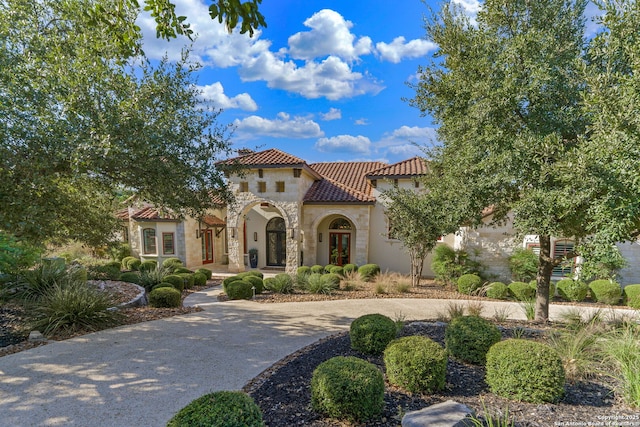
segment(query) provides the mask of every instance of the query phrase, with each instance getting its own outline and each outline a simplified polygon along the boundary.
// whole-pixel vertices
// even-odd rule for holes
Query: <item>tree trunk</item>
[[[536,281],[537,281],[536,292],[535,319],[536,322],[546,323],[549,319],[549,306],[550,296],[549,294],[550,280],[555,263],[555,261],[551,256],[551,238],[548,234],[544,236],[539,236],[540,249],[539,260],[539,264]]]
[[[426,257],[425,251],[414,250],[410,250],[411,268],[411,274],[412,286],[415,287],[419,285],[420,279],[422,275],[424,261]]]

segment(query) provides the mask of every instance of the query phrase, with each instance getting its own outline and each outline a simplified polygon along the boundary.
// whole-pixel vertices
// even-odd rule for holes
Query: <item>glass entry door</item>
[[[267,224],[266,228],[267,244],[267,266],[286,266],[286,232],[285,223],[283,218],[272,218]]]
[[[330,263],[341,266],[350,263],[350,233],[330,232],[329,252],[330,251],[329,255]]]
[[[213,243],[213,230],[209,229],[205,229],[200,231],[201,240],[202,248],[202,263],[205,264],[213,263],[214,258]]]

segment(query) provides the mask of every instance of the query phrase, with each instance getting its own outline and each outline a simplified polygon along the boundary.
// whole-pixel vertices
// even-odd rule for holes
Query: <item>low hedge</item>
[[[640,284],[634,284],[632,285],[628,285],[624,287],[623,292],[623,298],[625,305],[636,309],[640,309]]]
[[[175,289],[180,290],[178,291],[183,291],[185,286],[184,281],[184,279],[178,275],[175,275],[171,274],[173,275],[168,275],[163,278],[163,281],[166,282],[171,283]]]
[[[137,284],[141,283],[140,282],[140,275],[136,272],[125,272],[120,275],[119,280],[125,282]]]
[[[206,268],[200,268],[196,270],[196,273],[200,273],[204,274],[207,280],[211,280],[212,276],[212,271]]]
[[[174,274],[182,278],[184,282],[184,287],[185,289],[189,289],[193,287],[195,283],[195,280],[193,276],[193,273],[176,273]]]
[[[143,262],[142,262],[139,267],[139,271],[148,272],[155,270],[157,267],[157,261],[153,260],[147,260]]]
[[[375,418],[381,414],[384,408],[384,391],[385,387],[382,372],[374,365],[359,358],[337,356],[322,363],[314,370],[311,381],[311,403],[314,410],[333,418],[344,419],[351,421],[360,422]]]
[[[521,339],[509,339],[495,344],[489,350],[487,355],[485,380],[493,393],[506,398],[532,403],[556,402],[560,400],[564,394],[565,374],[562,361],[557,352],[547,345],[539,342]]]
[[[207,282],[207,276],[202,272],[197,271],[199,272],[194,273],[193,276],[194,282],[194,286],[205,286]]]
[[[491,346],[500,341],[502,337],[498,328],[490,322],[477,316],[461,316],[455,318],[450,322],[445,331],[445,343],[447,351],[455,358],[465,362],[480,365],[486,363],[486,355]]]
[[[151,307],[164,308],[173,308],[181,306],[181,292],[174,288],[164,287],[160,287],[155,289],[150,292],[148,296],[149,304]]]
[[[128,260],[127,265],[127,270],[137,271],[139,270],[142,263],[140,259],[135,258],[133,259]]]
[[[505,283],[499,282],[493,282],[486,286],[486,296],[490,298],[498,299],[503,300],[507,299],[509,296],[509,289]]]
[[[252,284],[252,287],[255,287],[255,293],[258,294],[262,294],[264,289],[264,283],[263,279],[254,275],[247,275],[243,277],[243,280],[247,281]]]
[[[532,288],[528,283],[520,282],[511,282],[508,286],[510,293],[516,300],[521,301],[528,301],[534,299],[536,295],[536,290]]]
[[[238,274],[239,277],[244,278],[248,276],[252,276],[261,278],[262,279],[264,278],[264,274],[261,272],[253,270],[249,271],[247,271],[239,273]]]
[[[598,302],[611,305],[615,305],[619,303],[622,296],[622,287],[616,282],[608,280],[594,280],[589,284],[589,288],[594,299]]]
[[[355,319],[350,326],[350,342],[353,349],[365,354],[375,355],[382,354],[387,345],[396,337],[397,331],[395,322],[388,317],[381,314],[368,314]]]
[[[549,295],[550,299],[554,298],[556,294],[556,289],[557,285],[553,281],[549,281]],[[537,280],[534,279],[529,282],[530,287],[536,291],[537,293]]]
[[[126,256],[128,257],[124,257],[121,261],[121,268],[124,270],[129,270],[128,263],[133,260],[137,259],[136,257],[130,256]]]
[[[376,264],[366,264],[358,268],[358,271],[362,280],[366,282],[372,281],[380,272],[380,267]]]
[[[447,360],[447,353],[440,345],[428,337],[420,336],[409,336],[394,340],[385,348],[383,358],[389,382],[412,393],[432,393],[443,389],[445,384]]]
[[[575,281],[571,279],[563,279],[558,281],[556,285],[559,296],[564,299],[569,301],[573,301],[577,302],[585,300],[589,292],[589,286],[585,283],[581,281]]]
[[[251,397],[242,392],[236,391],[219,391],[202,396],[193,401],[183,408],[167,423],[167,427],[192,427],[197,426],[220,427],[263,427],[264,425],[262,414],[259,407]]]
[[[183,267],[183,265],[182,261],[178,258],[174,257],[171,257],[166,259],[162,262],[162,266],[171,272],[178,268]]]
[[[463,294],[470,295],[475,292],[481,287],[482,283],[482,279],[478,275],[474,274],[466,274],[459,277],[457,281],[458,291]]]
[[[253,284],[250,282],[242,279],[231,282],[227,286],[226,293],[230,300],[248,299],[253,299]]]
[[[174,288],[173,284],[172,284],[168,282],[162,282],[158,284],[157,284],[152,287],[152,291],[153,290],[160,288]]]

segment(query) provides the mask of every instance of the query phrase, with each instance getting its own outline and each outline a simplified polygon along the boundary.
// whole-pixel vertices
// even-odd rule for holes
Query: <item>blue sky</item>
[[[424,117],[401,98],[412,98],[415,92],[405,83],[416,82],[418,66],[427,63],[437,47],[425,38],[424,17],[429,11],[421,0],[264,0],[260,9],[266,19],[268,27],[257,32],[253,38],[238,33],[228,34],[224,27],[209,18],[206,0],[175,0],[176,12],[187,17],[198,37],[192,46],[192,56],[203,65],[198,80],[204,98],[225,111],[219,117],[219,124],[233,123],[236,129],[232,139],[234,147],[258,149],[278,148],[311,162],[362,160],[379,160],[393,163],[422,153],[415,145],[432,145],[435,141],[434,125],[430,117]],[[168,42],[155,38],[155,24],[149,16],[138,19],[144,35],[144,50],[151,59],[158,59],[165,55],[177,60],[182,48],[191,42],[183,37]],[[473,16],[479,8],[478,0],[452,0]],[[439,1],[427,0],[427,5],[438,9]]]

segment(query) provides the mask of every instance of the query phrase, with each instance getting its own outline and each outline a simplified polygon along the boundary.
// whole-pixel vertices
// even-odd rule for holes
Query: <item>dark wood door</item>
[[[205,229],[200,232],[202,248],[202,264],[209,264],[214,262],[213,234],[213,231],[210,229]]]

